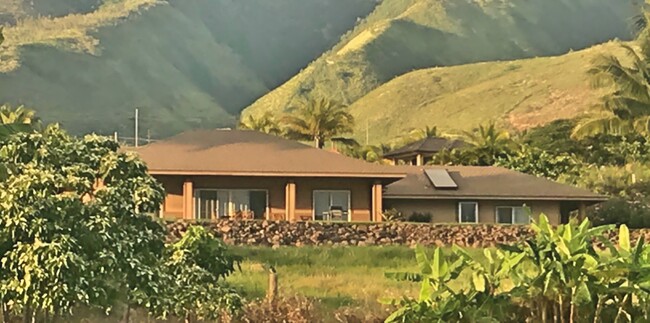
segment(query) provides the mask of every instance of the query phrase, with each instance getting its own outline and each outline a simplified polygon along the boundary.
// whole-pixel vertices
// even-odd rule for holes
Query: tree
[[[8,313],[23,316],[26,321],[34,321],[37,316],[47,321],[49,317],[66,315],[79,305],[111,309],[118,295],[128,294],[128,302],[144,302],[143,291],[156,292],[160,287],[154,271],[163,255],[165,232],[164,226],[150,216],[159,206],[163,199],[163,188],[147,172],[146,165],[133,154],[121,152],[118,144],[106,138],[92,135],[79,139],[70,136],[54,124],[40,133],[23,133],[0,139],[0,164],[5,166],[0,181],[0,242],[0,299]]]
[[[383,160],[383,155],[389,151],[390,151],[390,147],[382,144],[382,145],[369,145],[359,146],[361,145],[344,146],[343,153],[347,156],[363,160],[368,162],[377,163],[381,163]]]
[[[247,115],[246,117],[242,116],[242,120],[240,120],[238,127],[239,129],[252,130],[275,135],[280,135],[281,131],[272,113],[270,112],[266,112],[260,116],[256,117],[251,114]]]
[[[499,157],[496,162],[496,165],[528,174],[548,178],[552,180],[556,180],[562,176],[576,176],[579,172],[579,165],[574,156],[563,154],[552,154],[546,151],[526,145],[521,145],[518,150],[513,151],[504,157]]]
[[[456,163],[466,165],[487,166],[494,165],[499,158],[505,158],[512,150],[515,145],[508,132],[504,130],[498,129],[494,123],[491,123],[486,125],[482,125],[470,132],[463,132],[461,136],[466,144],[464,148],[450,152],[445,152],[447,158],[452,158]]]
[[[349,139],[338,137],[342,135],[352,133],[354,122],[353,116],[347,111],[346,107],[336,102],[322,98],[320,99],[312,99],[294,108],[289,109],[288,114],[284,116],[281,120],[284,126],[284,130],[287,137],[296,140],[303,140],[314,141],[316,147],[323,148],[326,141],[330,140],[335,141],[349,141]]]
[[[217,320],[221,310],[236,311],[242,306],[242,300],[236,292],[224,286],[220,281],[232,273],[241,260],[228,252],[224,244],[204,228],[200,226],[190,226],[183,237],[179,241],[169,245],[167,249],[167,259],[165,263],[166,270],[170,279],[166,291],[169,302],[168,312],[183,318],[188,322],[194,317],[199,320]]]
[[[600,134],[624,135],[638,133],[645,135],[650,135],[650,39],[643,36],[640,40],[640,52],[628,45],[620,45],[625,52],[627,57],[631,60],[631,64],[625,64],[614,55],[603,55],[596,58],[594,62],[595,66],[589,70],[595,87],[614,87],[614,92],[603,97],[600,112],[591,115],[580,121],[573,131],[572,137],[578,139]]]
[[[7,105],[2,105],[0,108],[0,138],[8,136],[12,134],[23,132],[29,132],[40,128],[40,119],[36,117],[36,114],[34,110],[28,109],[23,106],[13,109]]]

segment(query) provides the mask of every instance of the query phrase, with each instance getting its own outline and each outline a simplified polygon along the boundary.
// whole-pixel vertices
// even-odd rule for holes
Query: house
[[[384,193],[384,207],[399,210],[404,216],[414,213],[431,214],[433,222],[448,223],[481,223],[526,224],[531,222],[529,214],[538,215],[543,212],[553,224],[567,223],[571,212],[577,211],[584,218],[586,207],[607,200],[607,198],[589,191],[499,167],[445,166],[394,166],[407,174],[405,178],[387,186]]]
[[[398,169],[368,163],[292,141],[258,132],[237,130],[200,130],[181,134],[166,140],[135,149],[146,162],[152,175],[162,183],[167,193],[161,212],[163,217],[171,219],[214,219],[220,217],[237,215],[245,218],[299,220],[381,221],[383,188],[387,185],[405,177],[404,173]]]
[[[406,145],[400,148],[384,154],[384,158],[389,160],[394,165],[403,164],[421,166],[431,161],[434,155],[444,150],[450,150],[463,147],[464,145],[463,141],[436,137],[429,137]]]
[[[413,212],[430,213],[434,222],[460,223],[525,223],[529,220],[527,209],[535,214],[546,213],[554,223],[567,220],[569,212],[584,209],[587,205],[603,201],[604,197],[580,189],[497,167],[447,167],[391,166],[373,164],[259,132],[236,130],[198,130],[184,133],[168,139],[134,149],[147,164],[151,174],[161,182],[167,193],[160,212],[165,219],[214,219],[222,217],[300,221],[316,220],[335,221],[381,221],[384,209],[395,208],[408,215]]]

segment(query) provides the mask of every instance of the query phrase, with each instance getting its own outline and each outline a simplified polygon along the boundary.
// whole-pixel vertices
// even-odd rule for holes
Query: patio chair
[[[329,214],[329,220],[334,221],[343,221],[345,212],[344,211],[342,207],[334,206],[333,205],[330,209]]]

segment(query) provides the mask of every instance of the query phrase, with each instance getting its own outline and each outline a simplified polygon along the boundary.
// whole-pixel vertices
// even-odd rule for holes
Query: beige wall
[[[432,213],[434,223],[458,223],[458,200],[410,199],[402,199],[398,200],[388,199],[384,201],[384,209],[395,208],[406,216],[415,212],[424,213]],[[530,207],[534,218],[538,218],[540,213],[544,213],[549,219],[552,224],[560,224],[560,201],[508,201],[486,200],[479,200],[479,223],[496,223],[496,208],[499,206],[521,206],[524,204]]]
[[[313,217],[313,190],[346,190],[351,192],[351,221],[371,221],[372,197],[372,189],[373,181],[369,179],[340,179],[318,178],[299,178],[293,179],[273,177],[239,177],[217,176],[194,176],[190,177],[178,176],[155,176],[163,185],[167,193],[163,208],[163,214],[165,218],[174,219],[179,219],[183,217],[183,181],[192,180],[194,189],[208,188],[219,189],[257,189],[268,190],[268,205],[272,218],[285,217],[285,193],[286,185],[290,180],[296,184],[296,216],[295,220],[299,220],[303,217]]]

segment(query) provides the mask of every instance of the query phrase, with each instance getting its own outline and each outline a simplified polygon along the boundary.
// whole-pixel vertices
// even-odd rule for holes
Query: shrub
[[[318,312],[316,304],[312,300],[302,297],[292,297],[290,298],[283,298],[272,301],[265,300],[259,300],[246,304],[242,311],[236,315],[229,314],[225,314],[222,319],[223,323],[238,322],[253,322],[282,323],[287,322],[304,323],[319,322],[321,317]]]
[[[624,224],[631,228],[650,228],[650,208],[646,201],[632,201],[621,198],[614,198],[595,207],[589,210],[588,217],[595,225],[605,225],[612,224],[619,225]]]
[[[418,212],[414,212],[406,218],[407,223],[408,222],[423,223],[431,223],[433,218],[432,214],[427,212],[428,213]]]
[[[403,220],[403,216],[401,212],[394,208],[390,208],[392,209],[385,210],[382,215],[382,217],[383,221],[388,222],[398,222]]]

